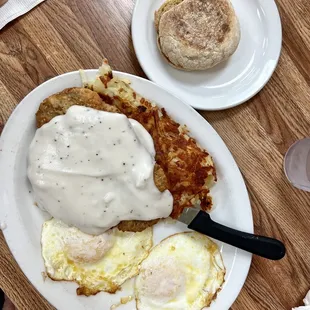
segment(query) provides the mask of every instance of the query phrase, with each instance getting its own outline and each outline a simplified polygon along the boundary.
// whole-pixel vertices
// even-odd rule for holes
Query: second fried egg
[[[186,232],[173,235],[165,239],[152,249],[148,257],[142,262],[140,272],[135,282],[135,292],[137,304],[137,309],[146,310],[200,310],[205,307],[209,306],[212,301],[216,296],[224,281],[225,269],[220,252],[217,245],[207,237],[195,232]]]
[[[135,233],[131,232],[122,232],[115,228],[108,231],[101,235],[95,236],[86,234],[74,227],[70,227],[59,220],[51,219],[43,224],[41,241],[42,245],[42,253],[47,274],[51,279],[56,280],[74,281],[80,285],[77,291],[77,295],[93,295],[101,291],[115,293],[126,280],[134,276],[138,273],[140,264],[148,255],[153,243],[152,240],[153,235],[152,228],[148,228],[142,232]]]

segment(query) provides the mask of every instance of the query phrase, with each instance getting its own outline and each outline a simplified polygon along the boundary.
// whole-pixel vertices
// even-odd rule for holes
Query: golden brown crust
[[[76,290],[76,294],[78,295],[91,296],[101,292],[100,290],[96,289],[91,289],[83,286],[79,286]],[[121,286],[115,284],[111,282],[109,284],[110,288],[109,290],[105,290],[105,292],[107,292],[113,294],[117,292],[117,291],[121,289]],[[78,281],[76,280],[62,280],[55,278],[50,274],[47,271],[46,276],[49,278],[53,281],[58,282],[64,281],[69,282],[76,283],[80,285]]]
[[[162,192],[168,189],[169,186],[167,178],[165,173],[163,169],[159,164],[155,163],[154,170],[154,182],[157,188]]]
[[[117,227],[119,230],[123,231],[140,232],[152,226],[153,226],[159,222],[159,219],[154,219],[156,220],[144,221],[133,220],[129,221],[123,221],[118,224]]]
[[[97,93],[88,89],[79,87],[73,88],[68,88],[58,93],[54,94],[47,98],[41,103],[39,108],[36,114],[36,120],[38,129],[39,128],[46,123],[56,116],[65,114],[68,108],[74,105],[78,105],[85,106],[99,110],[111,112],[118,112],[117,108],[109,105],[103,101]]]
[[[96,290],[92,289],[89,288],[84,286],[81,286],[76,289],[76,293],[79,297],[79,295],[89,296],[96,295],[96,294],[101,292],[100,290]],[[109,284],[112,286],[111,289],[107,290],[104,291],[111,294],[115,294],[119,289],[120,291],[121,287],[112,283]]]

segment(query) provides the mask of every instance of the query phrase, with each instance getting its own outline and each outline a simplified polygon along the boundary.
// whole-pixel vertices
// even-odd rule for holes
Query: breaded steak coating
[[[36,119],[37,127],[39,128],[46,123],[56,116],[65,114],[68,109],[69,108],[74,105],[86,106],[95,109],[110,112],[118,112],[118,109],[116,107],[106,104],[100,97],[97,93],[91,90],[84,88],[78,87],[73,88],[68,88],[58,93],[54,94],[47,98],[41,103],[39,108],[36,114]]]

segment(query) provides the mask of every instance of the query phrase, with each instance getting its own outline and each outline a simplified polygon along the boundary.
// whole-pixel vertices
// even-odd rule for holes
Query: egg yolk
[[[148,296],[154,300],[157,300],[166,303],[173,300],[181,293],[183,286],[184,280],[184,276],[181,271],[171,264],[166,265],[162,263],[158,266],[152,266],[152,269],[146,270],[145,275],[144,287],[143,289],[146,296]]]
[[[66,243],[66,251],[68,259],[78,263],[94,263],[102,259],[107,252],[112,248],[113,242],[111,236],[104,234],[106,235],[93,236],[89,236],[89,239],[87,240],[80,239],[72,240]]]

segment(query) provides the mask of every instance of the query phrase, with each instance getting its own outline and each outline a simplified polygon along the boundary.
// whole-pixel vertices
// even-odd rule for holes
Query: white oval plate
[[[77,310],[96,309],[110,309],[111,305],[119,302],[120,298],[132,294],[132,281],[126,284],[122,290],[116,294],[101,293],[91,297],[76,296],[76,284],[65,282],[54,282],[48,279],[44,281],[41,273],[44,269],[40,243],[41,227],[48,215],[35,206],[31,193],[31,187],[27,179],[26,172],[28,148],[36,130],[35,121],[35,114],[41,102],[47,97],[68,87],[81,86],[80,76],[78,72],[72,72],[54,78],[39,86],[23,99],[12,114],[3,131],[0,142],[0,221],[8,226],[3,232],[7,242],[16,260],[27,277],[43,296],[58,309],[73,309]],[[196,111],[153,83],[144,79],[124,73],[114,72],[118,76],[124,77],[132,81],[132,86],[138,93],[165,108],[172,117],[179,122],[187,125],[193,135],[210,153],[214,158],[218,175],[218,182],[212,189],[215,205],[215,209],[212,213],[214,219],[222,223],[247,232],[253,232],[252,214],[247,191],[241,174],[231,154],[220,137],[215,131]],[[227,310],[234,301],[245,281],[251,262],[251,255],[228,245],[219,243],[227,271],[225,285],[210,309]],[[154,229],[154,244],[158,243],[162,239],[171,234],[186,230],[186,226],[180,223],[160,223]],[[89,78],[94,78],[98,70],[85,70]],[[121,308],[131,310],[135,308],[134,301]]]
[[[186,72],[172,68],[160,54],[156,42],[156,33],[154,25],[154,13],[165,0],[137,0],[132,18],[132,35],[135,51],[140,64],[148,78],[165,88],[196,109],[205,110],[220,110],[236,106],[248,100],[260,91],[269,80],[276,67],[280,55],[282,40],[282,33],[280,17],[274,0],[231,0],[240,22],[241,32],[241,38],[238,48],[229,60],[205,71],[197,72]]]

